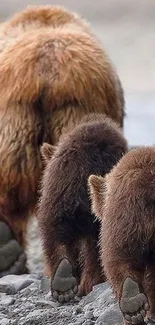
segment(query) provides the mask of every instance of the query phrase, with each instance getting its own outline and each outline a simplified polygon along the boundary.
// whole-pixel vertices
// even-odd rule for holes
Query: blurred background
[[[14,13],[23,9],[28,5],[48,4],[57,5],[62,5],[69,9],[75,11],[89,20],[93,28],[116,67],[124,88],[126,100],[126,108],[125,133],[130,145],[140,145],[155,144],[155,0],[56,0],[48,0],[48,2],[44,0],[2,0],[0,4],[0,20],[4,20]]]

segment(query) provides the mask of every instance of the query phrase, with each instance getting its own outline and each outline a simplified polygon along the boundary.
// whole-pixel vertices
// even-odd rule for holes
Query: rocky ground
[[[91,293],[82,299],[75,298],[74,302],[63,305],[52,300],[50,292],[50,283],[49,279],[39,275],[31,274],[33,275],[13,276],[7,276],[0,279],[0,324],[3,325],[122,325],[123,323],[122,317],[117,304],[113,296],[111,289],[107,283],[96,286]]]

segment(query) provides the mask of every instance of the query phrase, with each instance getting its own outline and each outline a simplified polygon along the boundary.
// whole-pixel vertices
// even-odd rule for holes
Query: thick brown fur
[[[98,41],[91,31],[88,24],[78,16],[59,7],[45,6],[32,7],[16,15],[5,23],[0,26],[0,87],[1,91],[0,102],[0,219],[8,223],[21,245],[25,244],[25,235],[28,218],[34,212],[37,196],[37,188],[43,166],[40,149],[43,142],[54,144],[58,141],[60,135],[79,122],[82,117],[90,112],[102,112],[112,117],[119,125],[123,126],[124,108],[124,100],[123,91],[117,74]]]
[[[134,303],[138,304],[139,298],[145,301],[147,296],[150,307],[148,315],[151,319],[155,319],[155,283],[154,279],[155,273],[155,148],[151,147],[141,147],[126,154],[105,178],[99,179],[94,175],[89,178],[89,185],[91,189],[92,206],[96,213],[102,220],[100,247],[101,247],[101,259],[105,274],[112,286],[120,304],[122,307],[123,286],[125,280],[130,278],[138,284],[139,288],[139,292],[137,296],[133,296],[132,299],[135,299]],[[136,316],[136,312],[133,316],[133,324],[144,324],[134,318]],[[140,302],[138,313],[145,306]],[[130,300],[129,307],[131,308],[133,301]],[[146,305],[146,311],[149,308]]]
[[[82,267],[82,273],[79,290],[80,295],[89,293],[94,285],[104,280],[100,266],[97,247],[99,231],[99,221],[95,219],[93,213],[92,215],[87,186],[87,180],[90,174],[106,175],[127,150],[127,143],[123,136],[121,131],[113,121],[102,114],[91,114],[84,118],[77,127],[66,135],[60,137],[60,140],[53,153],[53,146],[51,149],[51,157],[45,169],[42,182],[41,193],[41,197],[38,209],[38,221],[41,232],[41,235],[49,273],[52,279],[60,262],[63,258],[67,258],[73,266],[78,265],[79,256],[82,251],[83,244],[85,248]],[[46,158],[49,157],[49,150],[46,150],[46,144],[41,152],[45,151]]]

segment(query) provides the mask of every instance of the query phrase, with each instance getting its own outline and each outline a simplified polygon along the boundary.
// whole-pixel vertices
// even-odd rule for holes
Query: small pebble
[[[71,313],[71,312],[66,311],[62,311],[61,313],[61,317],[65,317],[70,318],[72,314]]]
[[[36,306],[40,306],[39,307],[41,306],[44,307],[44,306],[48,308],[53,307],[51,308],[56,308],[56,306],[55,302],[51,301],[43,300],[39,300],[36,302]]]
[[[22,302],[26,302],[28,299],[25,297],[21,297]]]
[[[74,314],[80,314],[84,311],[83,310],[81,306],[77,306],[74,312]]]
[[[20,309],[18,308],[16,308],[12,311],[15,313],[19,314],[20,313]]]
[[[47,293],[45,297],[45,299],[51,299],[52,298],[51,293],[51,291]]]
[[[93,312],[92,311],[88,311],[85,313],[85,317],[88,319],[93,319],[94,317]]]
[[[25,317],[21,317],[19,320],[20,322],[24,322],[25,321]]]
[[[0,319],[0,324],[3,325],[9,325],[10,322],[9,319],[5,318],[4,317],[1,321]]]
[[[91,320],[87,320],[82,324],[85,325],[93,325],[95,323]]]

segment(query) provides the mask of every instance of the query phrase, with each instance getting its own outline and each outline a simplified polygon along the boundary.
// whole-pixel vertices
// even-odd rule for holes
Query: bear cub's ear
[[[56,147],[53,145],[47,143],[43,143],[43,144],[40,149],[41,153],[42,156],[45,162],[48,162],[54,153]]]
[[[97,218],[102,219],[102,212],[104,204],[105,192],[106,188],[105,183],[105,177],[93,175],[90,175],[88,179],[88,188],[90,193],[91,205],[92,213],[94,213]]]

